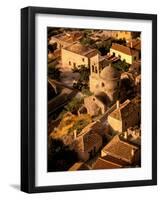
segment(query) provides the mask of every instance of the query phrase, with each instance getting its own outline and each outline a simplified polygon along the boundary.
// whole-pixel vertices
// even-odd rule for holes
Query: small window
[[[105,86],[106,85],[102,82],[101,84],[103,88]]]
[[[84,62],[84,58],[82,58],[83,63]]]
[[[73,63],[73,67],[76,67],[76,63]]]
[[[94,72],[94,65],[92,65],[92,72]]]
[[[71,61],[69,61],[69,65],[71,65]]]

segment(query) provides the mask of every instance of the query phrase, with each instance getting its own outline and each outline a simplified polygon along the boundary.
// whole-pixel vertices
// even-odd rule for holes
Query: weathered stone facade
[[[105,93],[111,102],[115,101],[118,97],[119,90],[120,84],[120,75],[119,71],[115,68],[111,66],[111,63],[108,67],[107,65],[100,73],[99,65],[91,66],[91,72],[89,80],[90,91],[94,93],[94,94],[98,94],[101,92]]]
[[[86,67],[89,67],[90,65],[90,58],[98,53],[96,49],[92,49],[88,47],[84,46],[77,42],[78,43],[74,43],[71,45],[61,49],[62,67],[66,69],[67,71],[67,69],[71,70],[71,69],[82,65]]]
[[[140,116],[141,114],[140,103],[139,101],[131,100],[133,101],[127,100],[122,104],[120,106],[118,102],[117,108],[108,116],[108,122],[112,129],[113,130],[121,133],[122,132],[126,131],[128,128],[139,124],[140,126]]]

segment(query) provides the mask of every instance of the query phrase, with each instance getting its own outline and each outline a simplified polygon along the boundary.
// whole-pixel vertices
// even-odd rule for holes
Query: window
[[[106,85],[102,82],[101,84],[103,88],[105,86]]]
[[[92,65],[92,72],[94,72],[94,65]]]
[[[113,52],[113,56],[115,56],[115,52]]]
[[[84,58],[82,58],[83,63],[84,62]]]
[[[69,61],[69,65],[71,65],[71,61]]]
[[[76,67],[76,63],[73,63],[73,67]]]

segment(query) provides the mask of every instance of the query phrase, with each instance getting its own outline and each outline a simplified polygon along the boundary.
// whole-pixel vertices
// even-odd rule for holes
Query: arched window
[[[101,85],[103,87],[106,85],[102,82]]]

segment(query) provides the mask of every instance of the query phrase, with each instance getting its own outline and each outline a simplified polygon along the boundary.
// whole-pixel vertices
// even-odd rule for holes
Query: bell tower
[[[95,74],[99,75],[100,71],[99,70],[99,54],[96,54],[96,55],[90,58],[90,75],[94,75]]]

